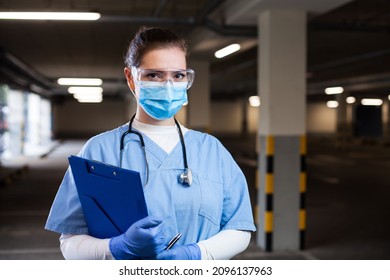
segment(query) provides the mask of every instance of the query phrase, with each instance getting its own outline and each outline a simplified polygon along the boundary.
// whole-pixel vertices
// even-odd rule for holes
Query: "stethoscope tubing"
[[[129,123],[129,127],[127,131],[122,134],[120,141],[120,167],[122,167],[123,153],[125,144],[124,143],[125,137],[129,134],[133,133],[139,137],[140,144],[143,151],[146,164],[146,178],[145,182],[144,187],[147,185],[149,178],[149,168],[147,159],[144,139],[141,133],[132,129],[132,124],[134,120],[135,116],[135,114],[134,114],[131,119]],[[174,119],[176,125],[179,133],[180,142],[181,142],[183,158],[184,168],[184,173],[180,175],[180,179],[185,174],[185,178],[191,170],[188,167],[186,148],[184,139],[182,131],[180,125],[176,119]],[[183,182],[181,183],[186,183],[191,186],[191,181],[189,182]]]

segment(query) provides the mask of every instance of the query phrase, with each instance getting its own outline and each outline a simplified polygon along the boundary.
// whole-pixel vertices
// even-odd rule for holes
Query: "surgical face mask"
[[[187,82],[174,82],[168,81],[164,83],[158,82],[142,81],[138,83],[139,87],[139,103],[148,115],[158,120],[162,120],[170,118],[174,116],[181,108],[187,101]]]

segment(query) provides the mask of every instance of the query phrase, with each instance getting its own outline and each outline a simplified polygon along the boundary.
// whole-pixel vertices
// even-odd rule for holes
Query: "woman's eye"
[[[185,78],[185,74],[181,73],[176,73],[174,76],[175,79],[178,80],[183,80]]]
[[[150,79],[154,80],[158,80],[162,79],[162,76],[164,76],[160,73],[148,73],[147,78]]]

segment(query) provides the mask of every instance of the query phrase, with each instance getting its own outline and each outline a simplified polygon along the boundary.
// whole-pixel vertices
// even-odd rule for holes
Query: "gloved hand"
[[[109,243],[109,247],[112,254],[115,259],[137,259],[153,257],[161,252],[165,248],[164,225],[162,218],[148,216],[131,225],[127,231],[123,234],[112,238]]]
[[[157,261],[158,260],[200,260],[201,258],[201,252],[199,246],[195,243],[187,245],[177,245],[168,250],[165,250],[161,253],[156,256]]]

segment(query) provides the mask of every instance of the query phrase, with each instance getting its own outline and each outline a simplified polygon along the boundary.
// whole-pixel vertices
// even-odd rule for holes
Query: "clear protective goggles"
[[[164,84],[168,81],[170,81],[174,87],[176,82],[181,84],[186,83],[186,88],[188,89],[192,86],[195,76],[194,70],[190,69],[145,69],[132,67],[132,72],[133,76],[138,84],[141,82],[155,82],[159,83]]]

